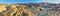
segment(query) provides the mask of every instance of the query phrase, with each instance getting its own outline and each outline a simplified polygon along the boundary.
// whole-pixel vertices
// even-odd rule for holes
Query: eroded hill
[[[9,4],[11,5],[5,4],[1,4],[0,7],[0,16],[37,16],[40,11],[41,10],[42,11],[44,10],[42,10],[37,6],[28,5],[30,6],[23,4]],[[37,13],[37,14],[36,15],[36,13]]]

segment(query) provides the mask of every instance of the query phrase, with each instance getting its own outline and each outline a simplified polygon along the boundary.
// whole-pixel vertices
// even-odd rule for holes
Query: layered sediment
[[[0,5],[0,16],[37,16],[39,11],[40,12],[40,10],[38,9],[38,6],[32,6],[31,4],[30,6],[24,4],[10,4],[9,6],[8,4],[2,4]],[[37,13],[37,14],[36,14]]]

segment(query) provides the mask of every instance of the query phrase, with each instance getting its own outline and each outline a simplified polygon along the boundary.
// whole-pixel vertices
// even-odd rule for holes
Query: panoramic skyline
[[[56,3],[60,3],[60,0],[0,0],[0,3],[6,4],[10,4],[19,3],[29,3],[33,2],[36,3],[45,2]]]

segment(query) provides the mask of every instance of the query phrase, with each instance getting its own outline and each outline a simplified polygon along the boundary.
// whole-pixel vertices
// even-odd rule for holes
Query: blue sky
[[[60,0],[0,0],[0,3],[10,4],[17,3],[27,3],[36,2],[34,3],[45,2],[56,3],[60,3]]]

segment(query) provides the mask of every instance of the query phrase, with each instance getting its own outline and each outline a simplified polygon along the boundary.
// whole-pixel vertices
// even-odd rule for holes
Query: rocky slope
[[[27,4],[0,4],[0,16],[60,16],[60,12],[59,14],[60,8],[59,6],[60,4],[48,3],[29,3]],[[47,13],[47,11],[48,11],[48,12]],[[49,12],[50,11],[52,12]]]
[[[36,6],[28,5],[30,6],[23,4],[9,4],[11,5],[7,4],[1,4],[0,7],[0,16],[38,16],[40,15],[40,10],[41,11],[43,11],[40,7]],[[38,15],[38,14],[39,14],[39,15]]]

